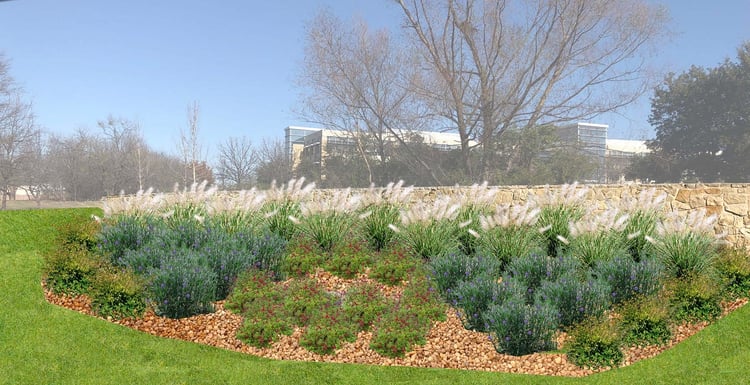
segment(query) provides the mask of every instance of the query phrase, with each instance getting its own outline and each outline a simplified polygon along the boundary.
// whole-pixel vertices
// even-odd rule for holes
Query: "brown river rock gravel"
[[[224,309],[223,302],[217,302],[214,313],[199,315],[181,319],[171,319],[158,316],[149,310],[142,319],[108,320],[115,323],[161,337],[180,339],[273,359],[368,364],[377,365],[464,369],[559,376],[585,376],[605,369],[595,370],[580,368],[569,362],[564,353],[537,353],[519,357],[497,353],[487,334],[466,330],[453,310],[448,310],[446,321],[434,323],[426,339],[426,344],[416,347],[402,358],[390,358],[381,356],[368,347],[372,336],[371,332],[360,332],[355,343],[346,343],[332,355],[320,355],[307,351],[298,344],[303,329],[297,327],[291,336],[282,336],[279,341],[267,348],[261,349],[246,345],[236,338],[236,333],[242,324],[242,317]],[[707,323],[681,325],[674,330],[672,341],[663,346],[630,347],[625,349],[625,366],[656,355],[703,329]],[[51,303],[93,316],[89,299],[84,296],[73,297],[54,294],[45,289],[45,297]],[[319,270],[314,277],[330,290],[344,290],[351,282],[369,280],[362,275],[353,280],[343,280]],[[747,303],[747,298],[724,304],[725,314]],[[386,295],[398,295],[392,291]],[[558,339],[564,343],[564,335]]]

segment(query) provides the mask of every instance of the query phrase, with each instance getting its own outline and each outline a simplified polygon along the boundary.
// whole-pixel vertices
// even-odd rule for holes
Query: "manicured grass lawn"
[[[42,253],[51,246],[55,224],[101,212],[97,208],[0,212],[0,368],[0,384],[290,384],[436,384],[440,383],[493,384],[734,384],[745,383],[750,376],[750,340],[750,306],[746,306],[660,356],[626,367],[580,379],[463,371],[281,361],[274,361],[181,341],[158,338],[48,304],[44,299],[40,284]]]

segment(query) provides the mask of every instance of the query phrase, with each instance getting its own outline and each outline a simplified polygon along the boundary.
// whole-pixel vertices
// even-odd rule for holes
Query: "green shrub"
[[[258,313],[244,317],[242,328],[238,329],[237,338],[249,345],[263,349],[279,339],[281,335],[291,335],[293,328],[287,321],[284,316],[284,312],[281,306],[277,304],[265,304],[258,309]]]
[[[362,227],[365,238],[370,248],[375,251],[380,251],[391,245],[395,236],[395,232],[388,226],[398,223],[399,217],[399,213],[398,208],[390,204],[378,204],[370,207],[366,212],[367,214],[363,214],[363,223]]]
[[[197,251],[189,249],[180,249],[173,255],[163,260],[161,266],[153,271],[150,278],[149,296],[158,314],[171,318],[181,318],[203,313],[211,312],[213,308],[212,303],[216,296],[218,278],[203,254]]]
[[[663,265],[655,259],[651,258],[644,258],[639,262],[634,261],[630,256],[626,256],[598,262],[591,271],[599,280],[608,284],[611,288],[610,299],[613,304],[618,304],[640,295],[648,296],[655,293],[660,289],[663,270]]]
[[[409,253],[403,248],[394,247],[389,249],[383,250],[375,259],[375,261],[369,273],[369,277],[387,285],[393,286],[401,284],[402,281],[406,280],[411,273],[414,272],[419,262],[409,255]]]
[[[542,255],[546,252],[544,238],[538,231],[530,226],[513,226],[505,227],[497,226],[490,229],[480,231],[480,236],[477,242],[477,254],[483,255],[496,258],[500,264],[502,270],[513,260],[520,257],[534,254],[537,255]]]
[[[326,306],[317,312],[303,333],[300,339],[300,345],[312,352],[324,355],[333,353],[336,349],[340,348],[343,341],[354,342],[356,339],[356,325],[350,321],[340,307],[336,306]]]
[[[384,296],[377,285],[366,283],[361,283],[355,285],[348,290],[342,306],[345,314],[358,328],[358,330],[369,330],[377,318],[382,314],[394,307],[394,302]]]
[[[97,255],[84,248],[68,247],[59,247],[46,254],[44,258],[43,273],[45,282],[50,289],[54,292],[75,295],[87,293],[90,288],[97,270],[104,263]]]
[[[750,296],[750,255],[747,250],[738,248],[725,248],[720,251],[715,264],[718,272],[722,278],[723,284],[728,294],[734,297],[745,297]]]
[[[141,317],[146,309],[146,297],[145,284],[141,279],[131,272],[127,271],[111,271],[107,269],[101,269],[97,273],[93,281],[90,291],[92,309],[100,316],[118,319],[129,317]]]
[[[286,313],[295,325],[302,326],[307,326],[317,311],[336,302],[337,298],[325,291],[314,279],[304,278],[292,281],[285,292],[284,307]]]
[[[399,301],[398,306],[415,314],[421,322],[429,327],[432,321],[445,320],[446,314],[446,306],[430,278],[420,271],[418,271],[410,275],[408,282]]]
[[[283,303],[284,297],[284,290],[273,281],[273,277],[267,272],[253,268],[241,274],[238,278],[231,293],[228,297],[225,303],[225,307],[236,314],[241,314],[251,316],[260,313],[260,309],[268,304],[278,304]]]
[[[605,367],[615,367],[621,364],[624,358],[624,355],[620,348],[621,343],[617,329],[613,322],[607,319],[600,319],[592,318],[578,325],[569,335],[570,340],[567,344],[567,358],[576,365],[580,367],[600,368]]]
[[[55,239],[55,244],[65,249],[78,248],[82,248],[91,251],[95,251],[98,241],[98,236],[101,230],[101,225],[96,221],[92,219],[82,219],[77,221],[66,222],[56,227],[57,235]]]
[[[715,238],[711,235],[699,233],[671,233],[661,237],[653,246],[655,254],[661,261],[670,275],[679,278],[690,276],[702,275],[710,272],[713,262],[717,255],[718,248]]]
[[[414,345],[426,343],[426,335],[429,330],[430,325],[423,323],[416,314],[406,309],[397,307],[394,311],[386,312],[378,319],[374,325],[373,337],[370,343],[370,347],[382,356],[391,357],[403,357],[405,353],[411,350]]]
[[[696,320],[713,320],[721,314],[720,297],[720,287],[717,282],[713,277],[705,275],[699,276],[690,276],[670,281],[667,285],[667,289],[671,292],[671,297],[670,302],[673,313],[673,317],[677,320],[695,321]]]
[[[663,296],[655,295],[650,296],[640,296],[623,304],[618,310],[620,317],[620,327],[623,341],[629,345],[659,344],[663,344],[669,341],[672,335],[669,325],[669,303]]]
[[[356,241],[351,241],[334,249],[331,253],[325,264],[325,269],[337,276],[347,279],[353,278],[359,273],[363,272],[365,267],[370,264],[371,258],[367,251],[363,250],[360,244]]]
[[[453,252],[448,253],[432,258],[428,263],[428,267],[430,271],[431,277],[438,290],[445,300],[452,303],[455,297],[453,292],[460,282],[465,281],[470,281],[480,275],[486,275],[492,277],[499,277],[500,265],[497,259],[490,257],[485,257],[480,254],[476,256],[471,256],[461,253]]]
[[[608,309],[610,304],[609,299],[610,287],[605,283],[590,278],[584,281],[573,275],[564,275],[553,281],[546,281],[542,283],[535,294],[535,303],[547,303],[556,310],[560,326],[568,327],[575,324],[590,316],[597,317],[601,315]]]
[[[540,351],[550,350],[555,348],[554,336],[557,328],[557,314],[554,308],[545,303],[528,305],[523,297],[515,296],[501,303],[492,305],[485,311],[485,321],[492,341],[497,352],[518,356]]]
[[[480,214],[485,214],[486,210],[470,202],[466,202],[464,206],[459,209],[458,214],[454,222],[454,236],[458,243],[459,251],[467,255],[475,255],[479,243],[479,238],[474,234],[479,234],[480,226],[478,219]]]
[[[323,266],[327,256],[314,245],[307,241],[300,239],[296,239],[288,249],[287,253],[282,262],[282,272],[291,276],[300,277],[314,272],[317,267]]]

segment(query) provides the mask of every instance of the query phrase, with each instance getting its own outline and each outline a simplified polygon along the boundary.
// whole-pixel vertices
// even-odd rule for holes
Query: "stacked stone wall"
[[[595,205],[595,210],[605,210],[609,202],[615,204],[627,196],[636,197],[644,190],[655,189],[660,193],[666,193],[665,210],[675,210],[682,214],[686,214],[692,210],[703,209],[712,215],[716,215],[718,219],[715,229],[717,234],[726,234],[725,240],[734,245],[750,248],[750,184],[624,184],[620,185],[590,185],[582,186],[588,189],[586,199]],[[560,189],[562,186],[499,186],[496,198],[497,203],[520,203],[526,201],[530,195],[540,196]],[[469,187],[431,187],[427,188],[416,188],[412,195],[412,200],[431,200],[440,195],[447,194],[451,195],[467,191]]]

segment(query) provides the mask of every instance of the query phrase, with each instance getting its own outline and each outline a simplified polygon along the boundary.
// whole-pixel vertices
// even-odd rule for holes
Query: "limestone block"
[[[745,216],[748,215],[748,205],[745,203],[741,203],[739,204],[726,204],[725,207],[725,211],[741,216]]]
[[[709,196],[706,198],[707,206],[722,206],[724,202],[724,200],[719,196]]]
[[[689,204],[691,208],[698,208],[705,207],[706,205],[706,196],[702,194],[698,195],[691,195],[689,200]]]
[[[707,195],[708,194],[716,195],[721,194],[721,188],[715,187],[708,187],[704,189],[704,191]]]
[[[676,193],[675,199],[676,201],[684,203],[688,203],[690,199],[691,193],[692,192],[688,189],[683,189],[685,188],[678,190],[677,195]]]
[[[727,194],[724,198],[724,202],[727,204],[740,204],[745,203],[745,205],[748,201],[748,195],[746,194],[734,193],[729,193],[731,194]]]
[[[710,206],[706,206],[705,208],[707,216],[708,215],[716,215],[718,218],[723,212],[724,214],[724,210],[723,206],[717,205],[714,205]]]

